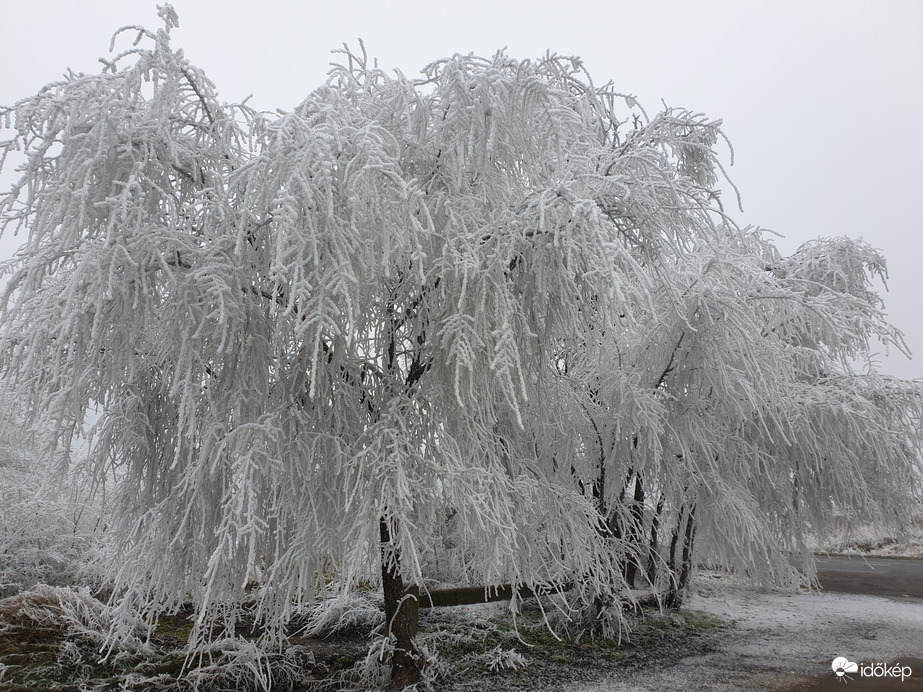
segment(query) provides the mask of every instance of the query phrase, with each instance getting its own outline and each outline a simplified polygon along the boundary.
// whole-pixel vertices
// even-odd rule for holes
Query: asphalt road
[[[823,589],[831,592],[896,597],[923,598],[923,559],[901,559],[868,557],[816,556],[818,578]]]
[[[830,592],[879,596],[896,600],[906,598],[923,599],[923,559],[827,556],[818,555],[816,559],[818,579],[823,589]],[[908,666],[912,671],[911,677],[902,680],[894,678],[851,676],[848,689],[842,685],[846,680],[838,678],[827,671],[817,676],[812,683],[800,685],[784,692],[840,692],[844,689],[857,692],[864,690],[879,692],[923,692],[923,659],[904,656],[887,662],[891,665]]]

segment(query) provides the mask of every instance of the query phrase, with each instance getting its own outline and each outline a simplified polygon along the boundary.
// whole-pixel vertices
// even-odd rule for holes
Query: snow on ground
[[[831,666],[834,657],[844,656],[857,663],[908,661],[914,671],[914,679],[898,683],[896,689],[910,691],[923,689],[923,681],[918,678],[923,669],[923,599],[898,599],[825,593],[778,593],[734,584],[730,577],[704,573],[699,578],[697,593],[688,600],[686,607],[711,613],[734,622],[715,652],[678,660],[668,667],[646,669],[574,688],[571,692],[664,692],[698,690],[729,692],[741,690],[796,690],[813,683],[837,681]],[[870,689],[892,689],[881,685]]]

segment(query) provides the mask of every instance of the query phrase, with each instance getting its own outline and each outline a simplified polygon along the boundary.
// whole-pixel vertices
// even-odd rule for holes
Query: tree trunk
[[[639,559],[642,553],[643,511],[644,494],[641,474],[635,474],[635,483],[633,501],[630,511],[630,521],[626,537],[630,545],[630,549],[625,565],[624,574],[626,583],[629,588],[633,588],[636,575],[640,567]]]
[[[669,561],[670,579],[667,597],[664,604],[671,608],[677,608],[681,606],[684,592],[688,585],[692,574],[693,547],[695,532],[694,514],[696,506],[693,504],[687,514],[684,505],[681,509],[672,537],[669,555]],[[676,557],[676,549],[680,534],[683,534],[681,561],[677,576]],[[685,519],[685,527],[682,526]]]
[[[380,534],[382,557],[382,581],[386,621],[386,636],[393,635],[395,642],[391,664],[392,668],[391,680],[388,690],[400,690],[420,680],[420,671],[414,656],[414,646],[413,639],[417,632],[419,605],[416,585],[405,587],[400,572],[399,552],[392,542],[391,531],[383,516],[380,520]]]
[[[673,528],[668,557],[668,582],[667,595],[665,601],[665,605],[670,608],[678,607],[677,596],[677,591],[676,550],[683,521],[685,514],[685,506],[681,506],[675,527]]]
[[[664,507],[665,499],[663,494],[661,494],[652,520],[648,553],[648,562],[647,577],[649,582],[652,586],[656,586],[657,568],[657,562],[659,558],[659,541],[660,521]]]
[[[680,592],[685,591],[691,579],[693,564],[693,546],[695,534],[695,521],[694,521],[696,505],[693,504],[689,512],[687,520],[682,555],[682,562],[679,580],[678,588]]]

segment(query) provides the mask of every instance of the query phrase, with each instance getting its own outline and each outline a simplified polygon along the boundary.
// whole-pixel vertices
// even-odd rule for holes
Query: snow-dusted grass
[[[139,623],[132,646],[109,651],[104,638],[111,625],[111,608],[94,598],[87,589],[41,586],[0,602],[0,656],[5,664],[0,683],[52,689],[67,684],[94,688],[104,681],[140,692],[232,689],[237,690],[277,689],[365,691],[384,689],[388,682],[391,642],[368,630],[376,624],[375,598],[336,599],[308,615],[307,629],[325,633],[322,638],[305,637],[295,633],[280,650],[265,650],[243,622],[237,637],[215,641],[190,655],[183,638],[188,631],[187,611],[164,617],[152,630]],[[688,644],[689,637],[721,627],[720,619],[687,611],[663,614],[651,613],[634,621],[633,641],[556,637],[549,629],[538,606],[526,603],[514,622],[507,602],[424,610],[416,643],[424,665],[424,679],[417,690],[464,691],[490,686],[495,689],[541,689],[549,681],[556,681],[549,689],[566,689],[564,683],[590,679],[602,668],[641,664],[652,656],[663,656]]]
[[[0,657],[5,663],[0,669],[0,683],[7,683],[17,688],[55,689],[120,689],[159,692],[197,690],[246,690],[291,689],[310,678],[313,655],[302,646],[289,646],[280,651],[264,651],[254,641],[241,637],[215,640],[190,656],[182,641],[139,622],[133,633],[120,637],[118,648],[110,648],[108,636],[115,624],[114,609],[92,596],[87,588],[39,586],[0,602]],[[163,629],[168,632],[176,623],[171,622]]]

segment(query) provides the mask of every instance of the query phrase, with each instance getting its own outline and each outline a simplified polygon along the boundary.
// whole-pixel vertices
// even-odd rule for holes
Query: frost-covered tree
[[[3,149],[26,154],[21,179],[0,202],[3,230],[24,230],[27,242],[5,269],[0,367],[65,449],[99,409],[91,429],[90,470],[119,478],[112,580],[121,607],[152,617],[191,601],[197,610],[192,640],[234,633],[239,604],[250,601],[270,643],[278,640],[296,609],[329,585],[346,590],[371,580],[383,587],[395,688],[416,679],[413,596],[442,556],[455,579],[490,586],[508,582],[540,592],[572,586],[565,598],[617,622],[639,568],[677,560],[639,537],[673,534],[687,546],[681,561],[691,564],[693,515],[724,555],[773,553],[757,513],[771,511],[784,530],[794,531],[804,507],[883,498],[918,446],[908,429],[918,408],[912,396],[880,402],[880,380],[854,378],[845,364],[873,334],[893,339],[866,287],[863,260],[850,253],[825,274],[820,250],[783,260],[756,234],[729,229],[716,193],[719,124],[689,112],[668,109],[651,119],[628,97],[592,83],[577,59],[454,58],[430,64],[421,80],[388,75],[353,53],[292,113],[268,115],[221,103],[206,76],[169,45],[176,16],[168,5],[157,33],[137,29],[138,41],[97,75],[71,75],[3,113],[14,134]],[[848,457],[865,485],[832,483],[821,446],[849,440],[826,425],[855,430],[870,415],[894,435],[883,449],[905,451],[896,461],[881,451],[877,475]]]
[[[614,532],[635,546],[624,568],[627,582],[654,584],[669,603],[677,603],[691,575],[696,534],[705,542],[704,557],[768,582],[790,583],[797,578],[786,553],[803,553],[809,580],[814,569],[804,541],[806,532],[821,531],[834,510],[880,525],[905,526],[918,504],[923,398],[921,386],[861,369],[876,341],[902,349],[901,336],[887,321],[872,281],[885,278],[883,257],[862,242],[840,239],[811,242],[785,258],[758,232],[717,230],[654,270],[662,277],[641,330],[626,330],[609,342],[610,358],[620,366],[591,376],[600,394],[593,415],[607,435],[606,477],[615,479],[606,502]]]
[[[534,63],[459,57],[431,65],[422,81],[389,77],[354,56],[293,113],[272,117],[218,103],[212,84],[168,44],[176,16],[164,7],[165,27],[111,62],[101,75],[73,75],[8,110],[16,134],[6,150],[21,146],[27,158],[22,179],[3,200],[3,225],[28,232],[26,244],[11,264],[3,303],[2,364],[6,378],[29,391],[32,410],[46,417],[65,448],[97,406],[102,414],[91,431],[93,470],[121,477],[115,591],[126,609],[138,608],[152,616],[190,600],[198,607],[194,637],[209,635],[217,620],[233,633],[236,605],[251,593],[268,637],[279,636],[292,611],[332,575],[343,589],[381,574],[399,684],[415,675],[406,587],[423,582],[423,555],[452,522],[462,576],[481,584],[578,584],[577,597],[618,602],[620,546],[603,532],[596,506],[572,487],[570,419],[582,411],[556,361],[571,342],[593,346],[630,302],[642,302],[646,284],[638,257],[691,223],[702,202],[696,192],[672,188],[657,132],[623,156],[611,91],[581,82],[579,62],[551,57]]]

